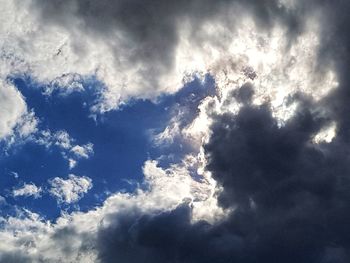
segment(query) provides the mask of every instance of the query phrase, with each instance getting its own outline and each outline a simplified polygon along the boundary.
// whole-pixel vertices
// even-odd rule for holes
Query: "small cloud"
[[[313,142],[317,144],[324,143],[331,143],[332,141],[336,136],[336,131],[337,127],[335,122],[332,122],[331,124],[320,131],[314,136],[313,141]]]
[[[69,168],[72,169],[77,165],[77,161],[71,158],[67,161],[69,161]]]
[[[64,179],[57,177],[49,181],[50,185],[51,185],[51,189],[49,190],[50,194],[56,198],[58,203],[64,203],[69,204],[74,203],[80,200],[92,187],[92,182],[91,178],[84,176],[80,177],[72,174],[69,174],[68,179]]]
[[[16,179],[20,178],[19,177],[19,174],[17,172],[11,171],[10,174]]]
[[[56,141],[55,144],[60,147],[64,149],[69,149],[71,147],[72,139],[66,131],[61,130],[61,131],[56,132],[54,135]]]
[[[83,158],[87,159],[94,153],[93,148],[93,144],[91,143],[86,144],[81,146],[80,145],[76,145],[73,147],[72,147],[70,151],[78,158]]]
[[[2,205],[6,205],[7,203],[5,197],[4,197],[0,195],[0,207]]]
[[[12,193],[14,197],[22,196],[26,197],[33,196],[35,199],[41,197],[41,193],[42,191],[41,187],[38,187],[34,184],[32,183],[28,183],[30,184],[25,184],[21,187],[13,190]]]

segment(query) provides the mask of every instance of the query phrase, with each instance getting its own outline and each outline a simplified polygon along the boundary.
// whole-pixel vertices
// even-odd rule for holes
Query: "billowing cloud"
[[[185,203],[174,209],[158,214],[126,213],[120,214],[116,213],[112,225],[101,229],[98,235],[98,256],[101,262],[112,262],[116,258],[120,258],[122,262],[137,262],[145,257],[151,262],[228,262],[235,260],[242,262],[270,262],[274,260],[281,262],[347,262],[349,249],[348,234],[345,225],[350,216],[347,211],[349,186],[348,145],[346,138],[338,136],[331,141],[323,142],[315,142],[312,138],[330,124],[330,120],[321,109],[320,105],[304,97],[292,99],[300,102],[295,114],[281,127],[274,117],[268,104],[257,106],[251,104],[252,92],[248,93],[244,85],[241,94],[249,94],[237,113],[229,113],[213,114],[208,143],[204,146],[208,169],[221,188],[218,198],[220,205],[230,210],[230,214],[212,225],[205,221],[192,222],[193,210],[190,205]]]
[[[117,107],[132,97],[154,99],[161,94],[175,92],[194,76],[209,73],[216,75],[223,71],[236,71],[231,66],[247,58],[262,59],[261,54],[252,53],[244,44],[264,45],[275,49],[255,32],[266,32],[267,38],[271,28],[275,28],[277,23],[284,29],[283,33],[279,27],[275,30],[277,35],[273,40],[280,41],[277,34],[286,33],[286,45],[305,29],[306,23],[299,11],[277,0],[259,2],[253,1],[199,1],[195,0],[172,3],[161,1],[106,1],[95,3],[91,1],[27,1],[4,1],[1,6],[4,14],[16,13],[17,21],[5,16],[1,30],[5,36],[2,46],[4,68],[0,75],[5,76],[17,74],[30,74],[32,78],[47,85],[49,92],[58,85],[69,94],[72,90],[83,90],[84,86],[79,83],[89,76],[96,76],[106,87],[100,90],[100,96],[91,110],[103,112]],[[240,39],[239,47],[234,47],[235,39]],[[326,82],[333,77],[325,75]],[[242,32],[247,39],[241,39]],[[315,17],[314,13],[310,12],[310,17]],[[318,30],[312,27],[313,32]]]

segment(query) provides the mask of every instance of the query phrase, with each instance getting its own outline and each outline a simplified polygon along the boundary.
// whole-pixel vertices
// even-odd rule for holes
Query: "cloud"
[[[78,158],[85,158],[85,159],[89,158],[92,153],[93,155],[93,145],[92,143],[88,143],[88,144],[82,146],[78,145],[75,145],[75,146],[71,148],[71,152]]]
[[[55,132],[48,130],[44,130],[36,134],[37,135],[31,140],[48,148],[55,146],[60,150],[63,157],[68,160],[69,169],[73,169],[77,164],[79,159],[87,159],[91,157],[94,153],[93,148],[93,144],[89,142],[88,144],[82,145],[75,144],[76,140],[69,135],[66,130],[59,130]]]
[[[141,213],[134,209],[130,212],[116,213],[109,226],[101,228],[98,234],[98,257],[101,262],[112,262],[118,257],[123,262],[139,262],[143,257],[148,262],[226,262],[234,260],[241,262],[271,262],[272,259],[281,262],[347,262],[350,245],[345,225],[350,216],[347,211],[349,186],[348,145],[346,138],[338,135],[331,141],[317,142],[313,140],[314,136],[332,123],[323,110],[323,102],[316,102],[304,96],[292,98],[300,103],[295,114],[281,127],[267,104],[253,106],[250,93],[237,113],[223,112],[211,115],[212,121],[208,143],[204,146],[208,169],[215,181],[222,187],[218,198],[221,206],[231,210],[230,214],[222,219],[211,224],[206,221],[192,221],[193,211],[191,204],[185,203],[173,209],[159,213]],[[242,93],[246,94],[247,89],[244,85]]]
[[[209,182],[203,183],[197,182],[190,177],[186,162],[181,164],[175,165],[168,169],[164,170],[154,161],[147,161],[144,166],[145,183],[133,193],[116,193],[107,198],[102,206],[97,207],[86,212],[63,213],[54,223],[47,220],[35,213],[18,208],[16,215],[0,219],[2,227],[0,234],[0,250],[6,257],[0,258],[0,262],[5,262],[9,259],[26,258],[30,262],[98,262],[98,236],[103,235],[98,233],[128,216],[133,220],[133,215],[158,214],[164,211],[171,211],[184,201],[192,200],[194,220],[198,220],[203,214],[207,215],[210,222],[222,217],[222,211],[216,206],[213,186]]]
[[[64,203],[69,204],[74,203],[80,200],[84,195],[86,193],[92,188],[92,180],[89,178],[84,176],[80,177],[72,174],[70,174],[67,179],[63,179],[58,177],[52,178],[49,182],[51,186],[50,191],[49,189],[50,194],[56,198],[58,203]]]
[[[0,103],[1,107],[0,118],[0,140],[6,139],[9,143],[14,142],[14,138],[11,136],[16,136],[24,138],[36,131],[37,121],[33,113],[28,110],[25,100],[21,94],[11,83],[6,81],[0,80]]]
[[[0,205],[6,205],[7,204],[6,199],[5,197],[1,196],[0,197]]]
[[[89,1],[36,1],[29,7],[25,1],[19,9],[13,2],[4,1],[3,9],[22,14],[16,18],[24,25],[30,24],[31,28],[17,27],[18,22],[3,21],[2,27],[11,33],[4,43],[4,62],[12,61],[18,72],[29,72],[40,81],[47,82],[67,72],[76,72],[83,75],[96,74],[106,85],[106,89],[101,91],[101,99],[93,110],[103,112],[114,108],[129,97],[154,98],[163,92],[174,92],[195,73],[199,76],[210,72],[217,86],[215,96],[204,98],[198,109],[198,116],[183,128],[181,120],[174,117],[166,131],[157,138],[171,142],[174,136],[191,138],[195,149],[193,155],[186,156],[182,162],[163,169],[156,161],[148,160],[143,169],[145,180],[133,193],[116,193],[107,198],[103,205],[89,211],[64,214],[53,224],[34,213],[20,210],[18,216],[1,218],[0,248],[4,256],[2,262],[17,257],[39,262],[114,262],[117,258],[122,262],[261,262],[345,263],[349,261],[349,161],[349,64],[348,4],[344,2],[316,1],[246,1],[242,4],[237,1],[190,1],[169,3],[136,1],[101,1],[97,4]],[[89,178],[70,175],[67,180],[55,177],[51,182],[51,193],[61,202],[71,203],[79,200],[92,184]],[[57,146],[68,151],[74,147],[68,136],[58,136]],[[27,47],[22,47],[23,39],[31,39]],[[27,9],[34,11],[28,15]]]
[[[22,196],[26,197],[33,196],[35,199],[41,197],[41,195],[42,189],[34,184],[32,183],[28,183],[30,184],[25,184],[21,187],[19,188],[13,189],[12,193],[14,197]]]
[[[230,97],[233,101],[237,95],[243,104],[237,113],[223,112],[210,115],[212,119],[211,132],[208,142],[204,147],[208,171],[222,188],[218,193],[212,188],[215,184],[206,189],[203,183],[194,181],[188,173],[191,159],[179,166],[174,166],[166,170],[161,169],[154,161],[146,162],[144,169],[146,189],[139,188],[135,193],[118,193],[109,197],[101,207],[84,213],[78,212],[63,216],[53,225],[48,225],[39,220],[31,221],[31,214],[22,219],[5,220],[8,229],[1,233],[9,239],[6,245],[19,244],[28,250],[29,239],[36,244],[36,249],[30,252],[31,258],[55,262],[65,256],[64,260],[94,262],[114,262],[117,257],[122,262],[201,262],[228,262],[233,259],[242,262],[270,262],[272,258],[280,262],[347,262],[349,245],[346,227],[349,217],[347,212],[349,179],[345,176],[349,171],[346,138],[338,134],[331,142],[314,143],[313,137],[332,122],[319,108],[323,103],[304,96],[292,98],[299,103],[295,114],[281,127],[268,104],[257,105],[251,104],[253,95],[245,85],[239,93]],[[199,214],[196,209],[208,208],[208,196],[217,194],[221,205],[227,208],[228,214],[218,214],[218,219],[210,221],[202,215],[211,215],[216,208]],[[40,224],[37,228],[34,242],[32,226]],[[11,235],[11,231],[17,231],[16,239]],[[242,100],[242,94],[250,94]],[[56,252],[48,253],[54,247]]]
[[[64,1],[54,1],[28,0],[20,2],[16,1],[2,3],[4,17],[0,33],[5,37],[1,47],[3,67],[0,71],[2,77],[27,74],[33,79],[47,86],[48,94],[59,85],[65,94],[69,94],[73,90],[83,90],[83,78],[94,75],[103,85],[99,89],[98,96],[91,110],[97,112],[103,112],[117,108],[131,98],[143,98],[156,99],[159,95],[176,92],[195,75],[210,73],[215,75],[219,65],[223,63],[222,57],[228,58],[226,63],[232,64],[232,48],[230,43],[241,36],[240,28],[247,33],[254,31],[268,31],[278,23],[285,29],[288,39],[303,31],[304,21],[300,12],[277,0],[265,1],[200,1],[196,0],[171,2],[157,1],[112,1],[106,0],[95,3],[86,0]],[[245,27],[248,23],[254,24],[257,28]],[[229,69],[224,64],[220,71]],[[240,50],[242,55],[247,54],[246,50]],[[12,19],[15,13],[18,20]],[[222,54],[220,59],[216,54]]]

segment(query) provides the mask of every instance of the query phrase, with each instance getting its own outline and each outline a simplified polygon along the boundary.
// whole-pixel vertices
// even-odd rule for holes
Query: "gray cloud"
[[[2,255],[0,255],[0,262],[13,263],[19,262],[28,263],[32,262],[33,261],[29,258],[31,257],[27,257],[20,252],[15,253],[13,252],[10,252],[6,253],[2,253]]]
[[[330,120],[324,113],[318,111],[319,105],[300,95],[295,99],[300,102],[299,112],[282,127],[278,126],[267,105],[251,106],[248,99],[237,115],[225,113],[215,117],[210,140],[205,147],[208,160],[208,167],[219,184],[224,188],[218,199],[222,206],[236,209],[226,220],[212,225],[204,221],[191,224],[191,207],[185,204],[171,211],[153,215],[145,215],[138,213],[115,215],[112,226],[100,230],[98,242],[99,259],[103,262],[137,262],[141,261],[146,262],[262,262],[335,262],[344,263],[349,260],[350,234],[347,224],[349,220],[350,190],[349,144],[340,136],[334,139],[331,143],[313,144],[312,139]]]
[[[80,53],[84,53],[84,45],[82,45],[80,33],[84,32],[93,38],[101,40],[113,50],[115,63],[123,63],[139,70],[140,75],[157,90],[160,76],[171,71],[174,65],[175,53],[179,38],[179,23],[187,20],[193,32],[193,43],[200,40],[197,30],[202,23],[209,20],[219,21],[228,28],[232,27],[232,21],[239,20],[241,13],[252,14],[259,26],[267,28],[277,21],[284,24],[295,34],[301,30],[303,22],[298,13],[288,10],[276,0],[253,1],[223,0],[216,1],[210,0],[201,1],[197,0],[185,1],[161,1],[123,0],[115,1],[111,0],[95,1],[85,0],[63,1],[49,1],[35,0],[33,4],[33,11],[38,12],[42,24],[52,24],[62,26],[73,33],[80,32],[76,37],[75,49]],[[120,61],[120,52],[126,52],[124,61]],[[118,44],[120,39],[122,44]]]

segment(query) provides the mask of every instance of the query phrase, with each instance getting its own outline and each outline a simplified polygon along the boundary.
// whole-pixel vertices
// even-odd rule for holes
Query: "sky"
[[[350,124],[348,116],[350,101],[349,77],[350,45],[349,19],[350,3],[344,0],[185,0],[174,1],[160,0],[0,0],[0,263],[22,262],[181,263],[231,262],[250,263],[346,263],[350,261]]]

